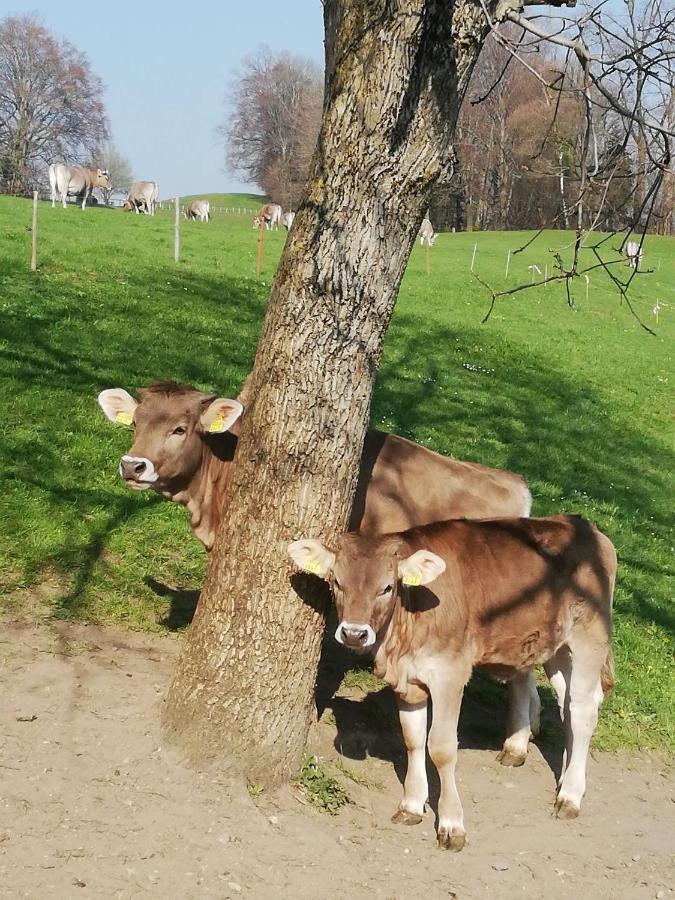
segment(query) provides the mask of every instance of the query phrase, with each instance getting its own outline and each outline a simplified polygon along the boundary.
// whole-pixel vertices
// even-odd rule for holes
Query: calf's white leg
[[[507,719],[507,736],[502,749],[497,758],[502,765],[515,767],[523,765],[526,759],[531,731],[531,721],[532,689],[536,695],[536,688],[532,671],[518,675],[508,682],[509,700],[509,707]]]
[[[569,688],[571,676],[571,658],[568,646],[563,646],[557,652],[544,666],[545,671],[556,694],[565,736],[565,743],[558,786],[562,783],[571,750],[571,730],[568,723],[569,715]]]
[[[441,786],[438,810],[438,823],[437,834],[439,847],[457,852],[464,848],[466,837],[463,820],[463,811],[455,780],[455,772],[458,750],[457,728],[463,690],[471,672],[462,673],[453,672],[443,681],[430,685],[433,708],[433,719],[428,741],[429,753],[438,770]]]
[[[398,809],[392,818],[393,823],[409,825],[418,824],[422,819],[428,795],[428,788],[426,768],[427,710],[427,701],[417,704],[409,704],[399,699],[398,706],[400,723],[407,752],[407,770],[404,786],[404,795]]]
[[[586,787],[586,769],[589,745],[598,720],[598,710],[603,698],[600,674],[607,654],[607,647],[583,643],[572,648],[571,669],[571,676],[569,684],[569,713],[566,724],[571,740],[571,751],[568,755],[566,769],[561,781],[555,805],[556,815],[561,818],[574,818],[579,814],[580,806]]]

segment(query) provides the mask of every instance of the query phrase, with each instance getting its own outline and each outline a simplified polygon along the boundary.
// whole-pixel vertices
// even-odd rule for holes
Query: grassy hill
[[[269,201],[264,195],[250,194],[208,193],[183,196],[180,198],[182,205],[194,199],[208,200],[215,209],[220,211],[226,208],[230,208],[250,210],[257,212],[261,205]],[[162,204],[171,203],[173,198],[167,197],[162,197]]]
[[[107,424],[95,401],[102,387],[136,388],[162,376],[234,396],[251,364],[271,282],[286,232],[266,233],[263,277],[255,278],[256,236],[247,215],[222,213],[208,225],[182,221],[182,262],[173,264],[173,227],[165,212],[153,218],[111,211],[39,208],[39,271],[30,273],[30,201],[1,197],[0,202],[0,449],[0,602],[13,614],[50,614],[157,629],[185,626],[205,569],[205,553],[189,534],[185,511],[154,497],[125,490],[117,475],[117,460],[131,443],[128,431]],[[655,337],[642,330],[602,273],[577,286],[572,310],[560,285],[532,289],[500,300],[487,324],[480,324],[490,298],[469,270],[476,245],[475,272],[497,287],[530,280],[532,264],[544,270],[550,246],[569,254],[570,235],[550,231],[527,251],[512,258],[507,282],[505,259],[526,237],[517,233],[441,235],[430,253],[430,275],[420,246],[413,252],[389,333],[373,406],[373,422],[443,453],[514,469],[530,480],[536,515],[571,510],[591,517],[617,544],[620,562],[616,601],[617,690],[604,710],[598,740],[600,746],[673,747],[673,502],[674,498],[673,341],[675,334],[675,241],[649,237],[644,260],[654,273],[640,275],[631,297],[635,309],[656,331]],[[257,205],[250,196],[230,206]],[[652,311],[657,299],[662,303],[658,323]]]

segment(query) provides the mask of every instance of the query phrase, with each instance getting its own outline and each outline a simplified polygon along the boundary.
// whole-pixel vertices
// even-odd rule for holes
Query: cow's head
[[[130,487],[140,490],[150,488],[170,497],[187,487],[199,469],[204,452],[216,452],[215,448],[206,448],[205,443],[209,438],[231,430],[243,412],[243,405],[238,401],[205,394],[190,386],[167,382],[160,382],[138,392],[138,402],[125,390],[120,388],[106,389],[99,394],[98,401],[107,418],[112,422],[132,427],[135,433],[134,442],[128,453],[122,457],[119,468],[120,475]]]
[[[261,215],[256,215],[253,220],[253,228],[255,229],[259,229],[264,222],[265,221],[264,217],[260,216]]]
[[[108,190],[112,190],[112,183],[110,179],[109,173],[107,169],[102,169],[98,168],[97,171],[97,186],[104,189]]]
[[[406,556],[401,555],[401,539],[396,534],[375,538],[357,533],[348,533],[341,537],[335,550],[328,549],[319,540],[305,539],[295,541],[288,546],[288,553],[297,566],[328,581],[333,589],[339,621],[335,636],[337,641],[354,650],[365,651],[373,646],[389,622],[399,595],[399,582],[404,585],[427,585],[445,571],[445,562],[435,554],[423,549]]]

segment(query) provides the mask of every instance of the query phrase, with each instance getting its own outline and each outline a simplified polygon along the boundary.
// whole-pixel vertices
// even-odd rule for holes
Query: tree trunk
[[[252,783],[271,784],[287,778],[298,766],[313,713],[313,695],[328,595],[323,583],[308,575],[294,576],[285,550],[288,542],[302,536],[320,536],[330,543],[347,525],[370,408],[371,393],[385,335],[406,264],[433,187],[453,167],[452,137],[461,99],[485,33],[480,4],[442,0],[402,0],[394,5],[383,0],[324,0],[327,51],[326,94],[322,127],[305,195],[278,268],[253,369],[251,401],[244,418],[231,481],[231,493],[211,557],[202,596],[169,693],[164,722],[171,737],[194,758],[227,757]]]

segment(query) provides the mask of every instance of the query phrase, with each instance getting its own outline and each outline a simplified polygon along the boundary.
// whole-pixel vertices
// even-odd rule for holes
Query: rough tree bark
[[[216,540],[199,606],[178,664],[165,711],[165,724],[171,738],[200,761],[213,756],[233,763],[252,783],[271,784],[287,778],[299,764],[313,712],[313,698],[327,596],[312,576],[291,576],[286,543],[305,534],[330,540],[346,528],[370,407],[371,393],[385,335],[406,264],[434,184],[453,170],[452,138],[461,100],[486,31],[479,1],[421,0],[325,0],[327,75],[323,123],[307,188],[276,276],[252,374],[251,403],[244,418],[232,478],[231,499]]]

